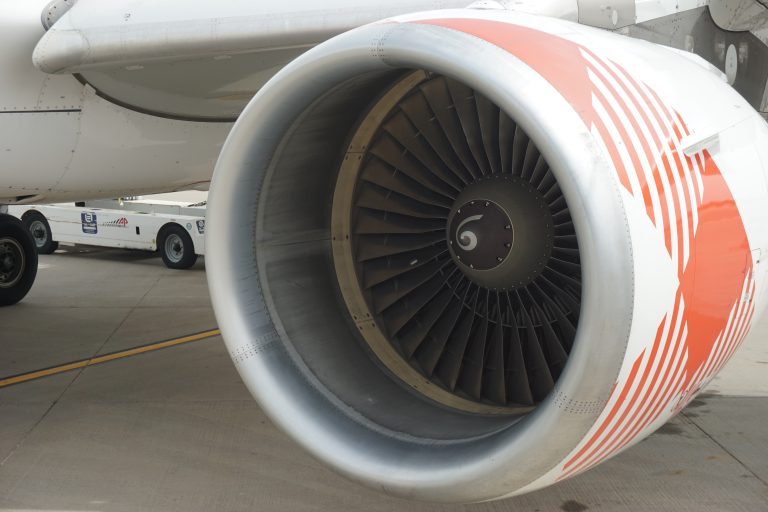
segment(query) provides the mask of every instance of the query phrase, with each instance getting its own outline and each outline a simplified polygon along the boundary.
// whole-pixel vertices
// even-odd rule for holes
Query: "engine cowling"
[[[681,410],[727,362],[764,306],[765,269],[758,256],[766,243],[765,170],[768,131],[760,116],[703,61],[666,48],[563,21],[506,12],[459,10],[416,14],[356,29],[313,49],[280,72],[250,103],[227,140],[215,172],[208,214],[208,275],[215,311],[230,353],[251,392],[274,422],[314,455],[344,475],[387,493],[423,500],[465,502],[495,499],[531,491],[587,470],[641,440]]]

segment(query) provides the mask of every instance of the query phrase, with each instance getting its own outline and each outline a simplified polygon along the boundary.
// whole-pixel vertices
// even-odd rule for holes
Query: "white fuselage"
[[[129,195],[206,186],[222,144],[231,127],[231,123],[203,123],[160,118],[120,107],[98,96],[94,90],[71,75],[48,75],[34,68],[31,56],[35,46],[45,32],[39,17],[47,0],[2,1],[3,15],[0,20],[3,48],[0,57],[0,203],[33,202],[67,199]]]
[[[373,1],[332,0],[321,6],[302,0],[278,3],[237,0],[180,9],[181,2],[164,2],[159,6],[126,1],[82,1],[75,5],[77,30],[64,23],[60,31],[66,40],[38,46],[46,33],[40,17],[50,0],[0,0],[0,204],[35,203],[142,194],[195,188],[207,189],[217,157],[236,117],[260,86],[285,64],[312,45],[340,31],[393,14],[428,8],[461,5],[463,0],[397,0],[384,7]],[[181,58],[182,62],[149,64],[156,52],[169,51],[169,40],[191,33],[190,38],[214,32],[223,19],[230,28],[236,24],[249,37],[267,37],[268,41],[247,41],[254,57],[241,57],[242,48],[228,48],[226,55]],[[70,41],[86,41],[84,58],[93,60],[100,56],[97,39],[116,52],[118,65],[107,74],[88,65],[89,72],[58,70],[56,75],[40,71],[70,48]],[[210,102],[228,115],[203,120]],[[205,44],[222,46],[215,34],[203,39]],[[130,53],[136,41],[144,52]],[[128,32],[121,29],[139,25],[139,31]],[[130,65],[137,58],[145,65]],[[187,22],[179,24],[180,11]],[[192,68],[194,77],[184,75]],[[272,41],[273,48],[261,48]],[[163,88],[169,83],[173,93]]]

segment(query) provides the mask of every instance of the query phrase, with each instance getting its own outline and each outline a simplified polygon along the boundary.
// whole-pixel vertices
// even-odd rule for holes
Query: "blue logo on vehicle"
[[[98,234],[97,218],[96,214],[91,212],[81,212],[81,217],[82,229],[83,233],[88,234]]]

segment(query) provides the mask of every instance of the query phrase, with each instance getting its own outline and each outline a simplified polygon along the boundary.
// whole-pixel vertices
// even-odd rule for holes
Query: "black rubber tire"
[[[15,304],[22,300],[27,294],[35,281],[38,265],[38,252],[33,238],[22,221],[10,215],[0,214],[0,243],[11,243],[16,242],[21,249],[20,253],[23,269],[18,278],[13,278],[14,284],[6,287],[7,283],[0,282],[0,306],[7,306]],[[0,261],[1,266],[5,261]]]
[[[191,268],[196,262],[198,257],[194,249],[194,244],[190,236],[183,227],[177,224],[170,224],[163,227],[159,233],[157,246],[164,263],[168,268],[181,270]],[[176,235],[176,241],[180,244],[181,254],[174,255],[169,253],[167,246],[168,238]]]
[[[24,214],[22,218],[24,224],[32,235],[36,245],[38,253],[46,255],[51,254],[57,250],[59,246],[58,242],[53,240],[50,225],[44,215],[37,211],[32,210]],[[37,220],[45,226],[45,235],[43,241],[39,240],[32,229],[33,223]]]

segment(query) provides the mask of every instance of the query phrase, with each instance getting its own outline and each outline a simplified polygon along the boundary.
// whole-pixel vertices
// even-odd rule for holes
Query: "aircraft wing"
[[[56,12],[50,14],[52,26],[38,44],[33,57],[36,67],[48,73],[77,73],[101,94],[116,102],[135,109],[172,117],[206,120],[231,120],[237,116],[257,90],[282,67],[307,49],[333,36],[358,26],[394,15],[424,10],[465,6],[468,0],[392,0],[385,2],[342,0],[327,0],[320,3],[306,0],[263,1],[235,0],[189,4],[180,0],[166,0],[161,2],[80,0],[56,20]],[[56,8],[65,8],[72,0],[62,0]]]

